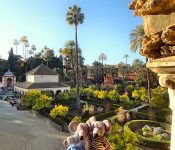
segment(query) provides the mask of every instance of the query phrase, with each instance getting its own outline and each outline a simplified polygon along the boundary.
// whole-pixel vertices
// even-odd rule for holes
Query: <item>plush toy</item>
[[[76,133],[78,136],[81,142],[85,142],[84,143],[85,150],[90,150],[90,141],[89,136],[90,138],[89,133],[89,127],[87,123],[80,123],[73,121],[71,123],[70,121],[69,128],[70,132]]]
[[[113,150],[112,146],[110,144],[106,138],[105,135],[105,133],[110,133],[112,128],[112,127],[109,121],[107,120],[100,121],[96,121],[96,118],[95,117],[91,117],[87,122],[88,125],[90,125],[90,138],[91,146],[91,150]]]
[[[77,132],[74,133],[74,134],[68,137],[64,140],[63,145],[68,147],[67,150],[85,150],[85,145],[83,141],[80,141],[79,136]]]

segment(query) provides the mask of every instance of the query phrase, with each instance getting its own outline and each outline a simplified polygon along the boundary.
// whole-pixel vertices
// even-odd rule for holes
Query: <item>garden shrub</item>
[[[108,94],[108,98],[109,96],[110,100],[115,101],[118,99],[119,99],[119,95],[117,91],[116,90],[111,90]]]
[[[51,107],[51,103],[53,99],[52,97],[48,97],[47,95],[41,93],[41,91],[37,90],[33,90],[28,92],[22,97],[22,104],[37,111],[43,109],[49,108]]]
[[[136,100],[146,101],[147,102],[148,101],[147,90],[143,87],[135,89],[132,93],[132,97]]]
[[[55,105],[55,106],[50,112],[50,116],[54,118],[58,117],[65,116],[67,115],[68,111],[69,108],[67,106],[59,105]]]
[[[82,121],[81,122],[81,117],[80,116],[76,116],[71,120],[73,121],[77,121],[75,122],[81,123]]]
[[[37,111],[42,109],[46,109],[51,107],[51,103],[53,99],[52,97],[48,97],[47,95],[41,95],[36,101],[35,99],[35,103],[33,107],[32,108],[32,109]]]
[[[107,91],[103,91],[101,90],[98,94],[98,98],[101,99],[106,99],[108,94],[108,92]]]
[[[117,124],[115,124],[112,128],[112,132],[108,135],[108,139],[111,144],[115,150],[138,150],[138,147],[136,146],[139,142],[139,141],[136,134],[132,133],[130,129],[129,128],[125,128],[124,131],[125,132],[121,132],[122,127],[121,127]]]
[[[124,124],[126,120],[126,115],[124,111],[123,107],[119,107],[117,110],[117,115],[116,113],[117,119],[121,124]]]
[[[93,93],[93,96],[96,98],[98,98],[98,95],[100,91],[99,90],[95,90]]]
[[[158,87],[154,89],[153,88],[151,94],[150,107],[156,108],[160,108],[167,107],[169,104],[169,98],[167,89],[159,86],[160,87]]]
[[[124,94],[119,96],[120,101],[125,102],[123,103],[127,103],[129,100],[129,98],[127,94]]]

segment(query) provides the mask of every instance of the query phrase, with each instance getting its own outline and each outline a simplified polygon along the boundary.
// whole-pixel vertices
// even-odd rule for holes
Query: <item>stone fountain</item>
[[[159,82],[161,86],[169,88],[168,89],[170,100],[170,109],[171,107],[173,113],[172,116],[172,121],[171,140],[171,144],[170,146],[171,150],[175,150],[175,0],[134,0],[130,3],[129,8],[133,10],[134,10],[134,15],[137,16],[142,16],[145,35],[142,40],[142,43],[143,47],[140,51],[140,54],[150,59],[149,60],[147,64],[148,69],[149,68],[156,73],[158,73],[159,77]]]

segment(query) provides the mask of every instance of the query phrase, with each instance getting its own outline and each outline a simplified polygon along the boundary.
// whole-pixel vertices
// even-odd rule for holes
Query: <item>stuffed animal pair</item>
[[[69,124],[69,128],[70,132],[74,133],[79,140],[69,140],[73,138],[74,137],[69,137],[64,141],[67,141],[64,145],[69,145],[68,150],[75,150],[77,149],[73,149],[75,146],[73,145],[79,146],[79,148],[78,150],[84,150],[83,147],[83,143],[84,145],[85,150],[112,150],[112,148],[105,136],[105,133],[110,133],[112,128],[110,123],[108,120],[100,121],[96,121],[96,119],[95,117],[91,117],[86,123],[78,123],[74,121],[73,121]],[[71,142],[67,142],[69,141],[73,141],[72,145]],[[70,149],[71,147],[72,149]]]

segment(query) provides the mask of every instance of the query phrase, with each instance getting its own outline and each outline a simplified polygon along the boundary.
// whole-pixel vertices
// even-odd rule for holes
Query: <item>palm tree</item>
[[[143,47],[142,46],[142,45],[141,41],[143,37],[145,34],[143,27],[143,25],[140,25],[136,26],[136,28],[132,30],[130,34],[129,33],[130,39],[130,43],[131,47],[130,48],[131,52],[135,52]],[[148,96],[150,102],[151,97],[150,86],[149,71],[148,67],[147,69],[146,67],[147,75],[147,80]],[[146,64],[148,60],[146,57]]]
[[[81,8],[76,5],[75,5],[71,7],[69,7],[69,9],[66,15],[66,21],[67,21],[69,25],[74,25],[75,29],[75,39],[76,55],[76,87],[77,93],[76,97],[77,107],[78,111],[80,108],[80,96],[79,85],[80,87],[79,83],[80,85],[79,80],[80,80],[79,77],[79,62],[78,57],[79,59],[78,54],[78,47],[77,32],[77,27],[78,25],[83,23],[84,19],[84,15],[85,14],[81,13]]]
[[[36,45],[31,45],[31,49],[33,52],[33,58],[35,56],[35,52],[37,48],[36,49]]]
[[[14,39],[13,43],[16,47],[16,56],[18,54],[17,51],[17,46],[19,45],[19,41],[16,39]]]
[[[98,58],[100,62],[101,60],[103,66],[103,63],[106,59],[107,61],[107,56],[103,53],[101,53]]]
[[[26,53],[25,51],[26,56],[24,57],[28,58],[28,52],[29,54],[28,49],[30,45],[27,41],[25,44],[25,49]]]
[[[22,36],[20,39],[21,44],[22,42],[23,48],[23,58],[26,59],[25,56],[26,52],[25,51],[25,43],[29,42],[28,41],[27,36]]]
[[[130,55],[126,54],[122,57],[126,59],[126,66],[127,64],[127,59],[130,57],[128,56]]]

